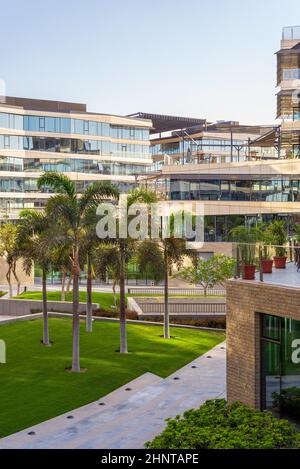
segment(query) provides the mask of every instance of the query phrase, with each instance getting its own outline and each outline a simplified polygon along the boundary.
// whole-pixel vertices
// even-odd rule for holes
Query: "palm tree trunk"
[[[92,332],[92,270],[91,257],[89,252],[87,255],[87,293],[86,314],[86,331],[88,332]]]
[[[80,322],[78,310],[79,302],[79,270],[80,272],[78,257],[78,249],[75,249],[73,269],[73,322],[72,326],[73,330],[73,334],[72,357],[72,372],[80,372],[80,367],[79,346],[79,338]]]
[[[116,288],[116,280],[113,280],[112,287],[114,299],[114,304],[115,308],[117,307],[117,303]]]
[[[167,248],[168,247],[164,246],[164,336],[165,340],[170,338],[169,317],[169,313],[168,282],[168,257]]]
[[[65,289],[66,277],[67,273],[66,270],[63,270],[62,273],[61,290],[61,301],[65,301]]]
[[[123,242],[121,239],[120,246],[120,353],[128,353],[127,344],[126,321],[126,317],[125,294],[125,270],[124,247]]]
[[[50,346],[49,333],[48,319],[47,304],[47,295],[46,274],[46,270],[42,268],[42,290],[43,304],[42,308],[43,312],[43,344],[47,346]]]
[[[12,267],[12,271],[14,276],[17,283],[17,295],[21,294],[20,293],[20,286],[21,284],[18,276],[16,272],[16,262],[15,260]]]

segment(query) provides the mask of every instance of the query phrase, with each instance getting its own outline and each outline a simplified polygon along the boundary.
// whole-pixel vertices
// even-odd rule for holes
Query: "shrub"
[[[291,387],[282,390],[281,393],[272,393],[273,403],[273,407],[279,407],[281,411],[292,417],[300,418],[300,388],[295,387]]]
[[[239,402],[227,403],[225,399],[207,400],[199,409],[186,411],[182,416],[167,420],[167,426],[164,431],[150,442],[146,442],[146,447],[152,449],[162,448],[167,449],[194,449],[198,450],[205,449],[271,449],[300,448],[300,435],[297,431],[295,426],[285,420],[276,419],[271,413],[255,410]]]

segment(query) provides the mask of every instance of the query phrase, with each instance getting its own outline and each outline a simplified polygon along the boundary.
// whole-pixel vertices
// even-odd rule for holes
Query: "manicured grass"
[[[113,293],[99,292],[93,292],[92,297],[92,301],[99,304],[102,310],[110,312],[115,311],[112,307],[114,304],[114,297]],[[23,293],[14,298],[23,299],[42,300],[42,291],[30,291],[29,292]],[[48,291],[47,296],[48,300],[57,301],[61,301],[61,295],[59,291]],[[79,291],[79,302],[86,302],[86,291]],[[72,301],[72,292],[66,294],[66,301]],[[117,295],[117,302],[119,299],[119,295]]]
[[[92,302],[100,304],[100,308],[104,311],[111,312],[116,310],[112,307],[114,304],[114,298],[113,293],[99,292],[93,292],[92,297]],[[21,294],[14,298],[24,299],[42,300],[42,291],[29,291]],[[47,294],[47,299],[55,301],[61,301],[61,296],[59,291],[49,291]],[[147,297],[161,297],[164,295],[154,294],[129,294],[125,297],[131,296],[136,297],[136,296]],[[80,302],[86,302],[86,291],[80,291],[79,296]],[[70,294],[66,294],[66,301],[72,301],[72,292],[68,293]],[[191,295],[170,295],[170,297],[187,297],[191,297]],[[117,304],[119,301],[119,294],[117,294]],[[214,295],[214,297],[218,297],[223,295]],[[194,296],[201,297],[199,294]]]
[[[123,355],[115,351],[119,345],[119,327],[117,323],[107,322],[94,322],[92,334],[85,333],[85,322],[81,323],[80,339],[81,345],[81,367],[88,368],[85,373],[75,374],[64,370],[71,365],[71,319],[58,319],[50,318],[49,322],[50,328],[50,337],[53,342],[52,347],[44,347],[40,342],[42,335],[42,323],[41,319],[0,325],[0,339],[5,340],[7,349],[7,364],[0,364],[0,437],[7,435],[93,401],[146,372],[151,372],[165,377],[213,347],[225,338],[223,333],[175,328],[171,329],[172,337],[169,341],[162,338],[162,328],[158,326],[128,324],[128,334],[129,354]]]

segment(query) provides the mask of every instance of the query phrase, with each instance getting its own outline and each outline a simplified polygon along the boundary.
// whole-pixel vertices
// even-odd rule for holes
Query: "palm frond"
[[[156,194],[152,191],[149,191],[148,189],[141,187],[142,188],[134,189],[128,193],[127,202],[128,206],[129,206],[135,203],[140,203],[149,204],[157,202],[157,198]]]
[[[116,186],[107,181],[99,181],[89,185],[86,189],[82,196],[79,200],[79,209],[80,213],[84,213],[85,210],[93,206],[95,207],[105,199],[108,198],[118,199],[119,195],[119,190]]]
[[[76,196],[76,188],[74,182],[70,178],[63,174],[55,171],[47,171],[38,178],[37,185],[39,189],[45,186],[50,187],[54,192],[58,194],[62,194],[66,195],[71,198]]]
[[[66,223],[73,229],[77,228],[79,215],[78,212],[78,206],[76,198],[71,199],[66,195],[62,194],[58,194],[53,196],[48,200],[46,208],[46,213],[52,223],[58,224],[59,223]]]

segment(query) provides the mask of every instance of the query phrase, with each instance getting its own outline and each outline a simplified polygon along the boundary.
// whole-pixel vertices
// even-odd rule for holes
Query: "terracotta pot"
[[[285,269],[286,267],[286,261],[287,257],[285,256],[275,256],[273,257],[274,261],[275,268],[280,269]]]
[[[243,266],[243,279],[246,280],[253,280],[255,279],[255,275],[256,265],[254,264],[246,264],[244,265]]]
[[[263,273],[267,274],[268,273],[272,273],[273,260],[265,259],[263,260],[262,261],[262,269]]]

